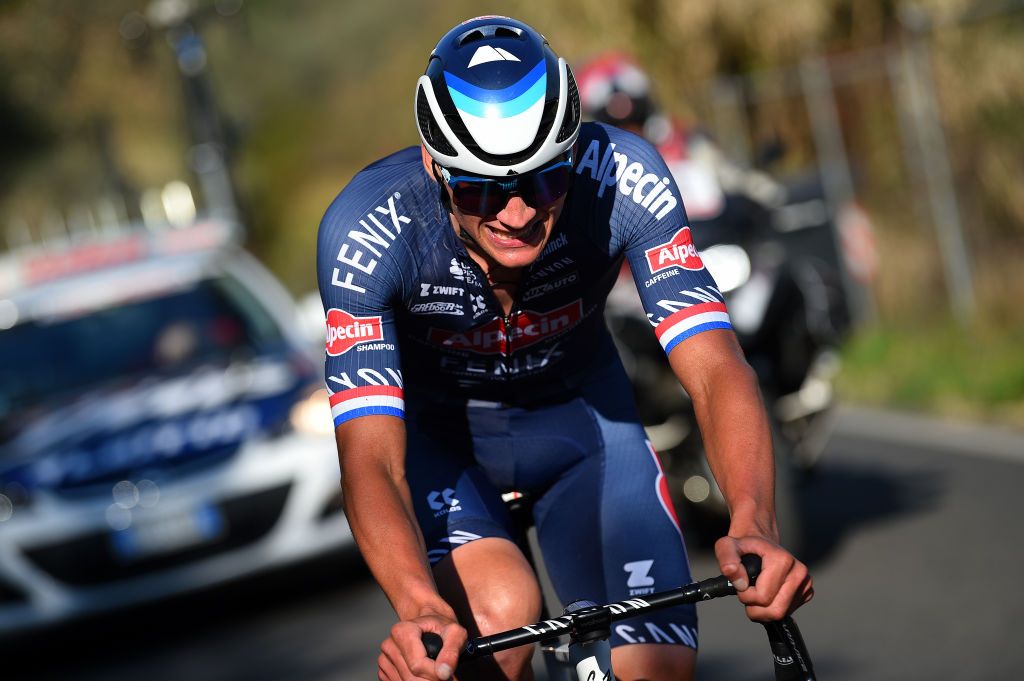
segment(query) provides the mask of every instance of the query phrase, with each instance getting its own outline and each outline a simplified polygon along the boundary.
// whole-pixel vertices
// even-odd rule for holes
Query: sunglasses
[[[504,178],[455,175],[449,169],[439,166],[443,178],[452,190],[452,202],[464,213],[479,216],[494,215],[503,210],[512,195],[519,195],[525,203],[534,207],[549,205],[567,193],[571,180],[573,161],[570,153],[562,160],[537,170]]]

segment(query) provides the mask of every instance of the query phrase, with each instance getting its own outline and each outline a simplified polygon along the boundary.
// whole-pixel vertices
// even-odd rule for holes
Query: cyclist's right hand
[[[467,632],[450,616],[430,613],[410,620],[400,621],[392,627],[389,637],[382,642],[380,655],[378,659],[378,678],[382,681],[449,681],[457,664],[459,654],[467,640]],[[443,639],[443,648],[435,661],[428,657],[421,638],[424,632],[434,632]]]

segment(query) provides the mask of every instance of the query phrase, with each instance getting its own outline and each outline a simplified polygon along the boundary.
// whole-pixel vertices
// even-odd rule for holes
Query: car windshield
[[[34,319],[0,332],[0,418],[59,398],[118,380],[129,380],[151,374],[172,374],[203,363],[254,354],[282,342],[281,332],[263,306],[234,279],[228,276],[197,281],[186,288],[148,298],[47,319]]]

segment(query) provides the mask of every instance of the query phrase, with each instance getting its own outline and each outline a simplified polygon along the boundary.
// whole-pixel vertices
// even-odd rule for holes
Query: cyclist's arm
[[[774,507],[774,465],[770,430],[754,373],[745,360],[733,332],[723,296],[694,247],[677,187],[669,183],[647,210],[624,210],[613,232],[620,235],[643,305],[676,375],[692,399],[706,447],[709,463],[729,506],[731,518],[729,534],[715,545],[722,573],[734,581],[751,619],[777,619],[807,600],[812,590],[805,566],[780,546]],[[760,554],[765,568],[755,588],[749,589],[739,561],[742,552]],[[669,174],[659,156],[641,146],[627,152],[656,175]],[[628,167],[622,177],[630,178]]]
[[[405,451],[405,430],[402,420],[387,416],[367,416],[343,423],[336,429],[345,511],[354,536],[368,565],[401,620],[410,620],[431,612],[453,617],[453,611],[438,595],[427,560],[424,542],[416,521],[404,469]]]
[[[335,429],[341,467],[344,507],[353,535],[368,566],[396,612],[399,620],[382,646],[381,664],[407,665],[417,677],[446,679],[451,673],[440,670],[440,665],[455,668],[458,651],[465,642],[465,631],[457,625],[454,610],[438,595],[428,563],[424,542],[415,517],[409,488],[405,478],[405,431],[403,421],[391,416],[366,416],[345,422]],[[423,630],[438,633],[445,641],[445,649],[435,662],[423,657],[421,639]],[[396,669],[396,676],[406,678],[404,670]]]
[[[754,372],[746,362],[734,334],[727,330],[712,330],[695,335],[679,344],[669,355],[670,364],[692,401],[705,446],[707,458],[730,510],[729,534],[717,542],[715,549],[723,574],[735,583],[751,620],[768,621],[781,619],[812,597],[813,587],[806,567],[780,546],[774,508],[774,463],[769,425]],[[755,587],[747,591],[747,578],[738,561],[743,553],[756,553],[762,557],[764,570]]]
[[[364,558],[401,620],[383,643],[379,664],[382,677],[392,679],[439,679],[451,676],[442,672],[442,664],[453,669],[466,632],[456,624],[453,611],[436,593],[404,471],[405,454],[404,399],[396,310],[406,293],[402,269],[412,265],[403,258],[403,245],[395,243],[385,251],[370,251],[359,233],[360,220],[378,201],[375,178],[363,171],[325,213],[318,237],[318,282],[327,320],[325,379],[329,392],[341,468],[345,510],[354,536]],[[446,644],[436,663],[426,657],[419,635],[425,630],[441,634]]]
[[[730,509],[730,536],[761,536],[778,543],[779,539],[774,510],[774,465],[770,429],[754,372],[746,361],[733,332],[728,330],[711,330],[696,335],[679,344],[669,353],[669,360],[675,374],[691,398],[703,439],[709,464]]]

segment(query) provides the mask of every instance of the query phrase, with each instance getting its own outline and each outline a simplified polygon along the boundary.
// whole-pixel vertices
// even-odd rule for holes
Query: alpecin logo
[[[355,317],[343,310],[332,308],[327,312],[327,336],[326,353],[331,356],[338,356],[344,354],[358,344],[383,340],[381,321],[382,316],[368,317]]]
[[[582,301],[578,299],[566,305],[548,312],[540,312],[525,310],[515,316],[515,325],[511,330],[506,327],[504,319],[496,318],[481,326],[463,332],[434,328],[430,329],[429,340],[436,345],[452,349],[470,351],[482,354],[496,354],[524,348],[564,332],[577,324],[582,318]]]
[[[589,171],[590,178],[599,183],[596,194],[598,198],[603,197],[607,188],[615,186],[621,194],[629,197],[653,216],[655,220],[660,220],[675,209],[678,202],[671,189],[671,181],[669,177],[662,177],[652,172],[648,172],[644,165],[637,161],[631,161],[625,153],[615,151],[616,143],[608,143],[602,151],[600,142],[596,139],[591,141],[576,167],[576,174],[582,176],[585,171]],[[660,170],[665,171],[664,165]]]
[[[675,233],[670,241],[646,250],[645,253],[650,270],[652,274],[674,267],[681,267],[694,272],[705,268],[692,241],[690,227],[684,227]]]

